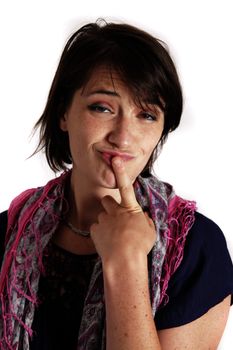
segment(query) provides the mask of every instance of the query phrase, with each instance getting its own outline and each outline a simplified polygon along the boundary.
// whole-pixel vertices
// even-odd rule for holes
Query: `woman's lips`
[[[126,154],[115,153],[105,152],[101,152],[102,156],[102,157],[105,161],[107,164],[111,166],[111,162],[113,157],[119,157],[124,161],[128,161],[134,158],[133,156]]]

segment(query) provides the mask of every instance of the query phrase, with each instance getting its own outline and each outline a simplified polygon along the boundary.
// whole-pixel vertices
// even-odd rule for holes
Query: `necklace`
[[[88,231],[84,231],[77,228],[71,223],[67,220],[64,220],[65,225],[71,229],[75,234],[78,234],[84,237],[89,238],[90,236],[90,232]]]

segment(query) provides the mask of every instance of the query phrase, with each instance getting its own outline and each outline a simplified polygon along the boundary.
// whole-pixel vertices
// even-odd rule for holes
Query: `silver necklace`
[[[68,228],[69,227],[75,234],[78,234],[84,237],[89,238],[90,236],[90,232],[88,231],[84,231],[77,228],[70,222],[68,220],[64,220],[64,222]]]

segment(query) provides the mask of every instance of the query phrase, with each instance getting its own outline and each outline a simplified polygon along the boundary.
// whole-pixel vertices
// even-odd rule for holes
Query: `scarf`
[[[8,227],[6,237],[6,245],[0,278],[0,348],[4,350],[29,350],[30,344],[30,339],[33,335],[32,325],[35,309],[39,305],[37,296],[40,276],[44,272],[43,263],[43,251],[57,229],[64,215],[65,207],[67,211],[67,203],[65,197],[65,186],[72,172],[68,171],[50,181],[43,187],[27,190],[13,200],[8,211]],[[146,178],[139,176],[134,183],[134,189],[137,200],[144,211],[148,211],[156,227],[157,237],[156,242],[148,256],[148,280],[150,292],[151,310],[153,317],[160,306],[167,304],[169,298],[166,293],[170,277],[176,271],[182,260],[186,237],[194,221],[194,215],[196,207],[195,202],[185,200],[175,195],[172,186],[159,180],[151,175]],[[99,256],[92,273],[86,297],[84,303],[82,318],[78,336],[77,350],[104,350],[106,346],[106,328],[103,277],[101,259]]]

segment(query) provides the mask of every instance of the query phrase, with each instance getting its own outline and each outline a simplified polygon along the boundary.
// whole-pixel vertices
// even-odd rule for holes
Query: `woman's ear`
[[[66,131],[68,131],[67,124],[67,113],[65,113],[60,120],[60,126],[61,130],[65,132]]]

